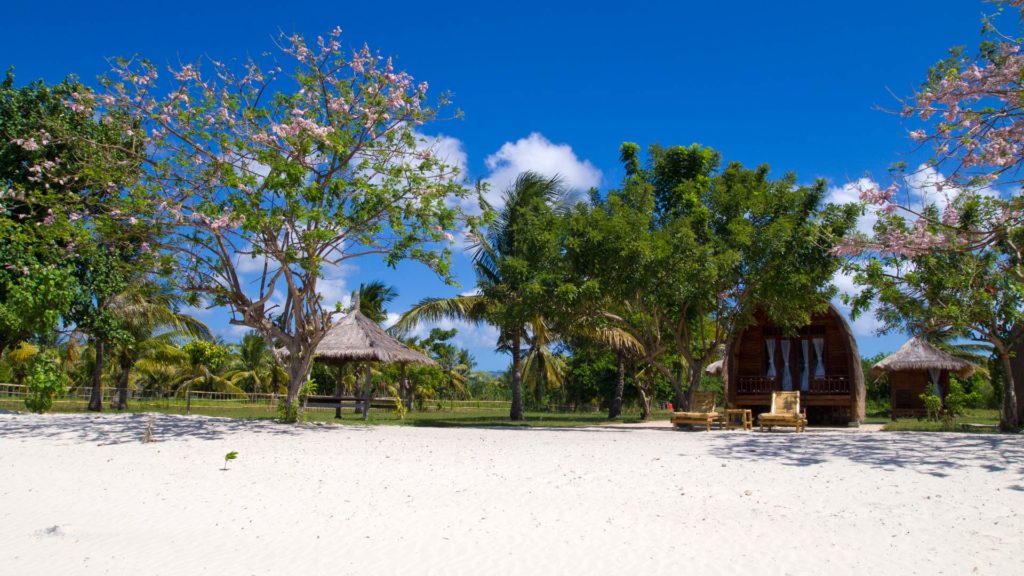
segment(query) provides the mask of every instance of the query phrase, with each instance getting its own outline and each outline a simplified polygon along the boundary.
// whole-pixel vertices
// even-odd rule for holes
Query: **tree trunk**
[[[1015,384],[1012,365],[1009,351],[1003,350],[998,351],[1004,372],[1003,379],[1003,406],[1002,411],[1001,430],[1009,432],[1016,432],[1020,427],[1020,417],[1018,409]]]
[[[673,391],[673,400],[675,410],[684,411],[689,409],[689,399],[682,387],[682,382],[683,378],[681,373],[672,374],[671,380]]]
[[[617,378],[615,391],[609,409],[609,419],[618,418],[621,414],[624,391],[625,379],[625,370],[623,354],[620,351],[617,355]]]
[[[686,402],[685,405],[687,411],[691,405],[694,393],[699,389],[703,374],[703,362],[698,361],[690,365],[687,376],[688,376],[688,386],[685,397]]]
[[[104,357],[104,343],[100,338],[93,341],[95,352],[95,362],[91,380],[92,384],[90,400],[88,406],[88,410],[98,412],[102,411],[102,376]]]
[[[289,355],[288,372],[289,379],[285,401],[285,412],[286,420],[292,422],[298,422],[299,407],[297,402],[298,393],[308,376],[312,357],[311,353],[299,355],[297,351],[291,350]],[[302,358],[301,355],[307,355],[309,358]]]
[[[413,403],[412,392],[407,373],[407,365],[403,363],[400,366],[400,392],[401,400],[405,405],[407,411],[411,412]]]
[[[115,407],[116,410],[127,410],[128,406],[128,387],[130,371],[133,364],[132,358],[127,353],[122,353],[119,362],[119,372],[117,386],[117,395]]]
[[[634,368],[634,382],[640,397],[641,421],[648,421],[651,417],[651,406],[653,386],[653,375],[648,376],[642,384],[641,379],[637,378]]]
[[[520,369],[521,353],[521,336],[517,329],[512,338],[511,346],[512,362],[511,371],[512,369],[512,401],[510,413],[510,419],[513,421],[520,421],[524,420],[523,402],[522,395],[522,386]]]

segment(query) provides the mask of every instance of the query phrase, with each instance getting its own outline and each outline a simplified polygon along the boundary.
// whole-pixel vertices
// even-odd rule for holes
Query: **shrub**
[[[27,408],[31,411],[38,413],[46,412],[52,407],[53,401],[56,396],[64,394],[67,386],[67,377],[60,368],[58,361],[50,353],[45,353],[32,358],[25,381],[27,388],[27,394],[24,401]]]

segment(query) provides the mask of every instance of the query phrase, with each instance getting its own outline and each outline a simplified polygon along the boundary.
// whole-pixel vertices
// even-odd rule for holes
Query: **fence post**
[[[191,392],[190,385],[187,389],[186,411],[186,415],[190,415],[191,397]]]

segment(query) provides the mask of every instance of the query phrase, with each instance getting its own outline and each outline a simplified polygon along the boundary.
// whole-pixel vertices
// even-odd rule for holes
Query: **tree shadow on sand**
[[[311,430],[326,430],[334,427],[311,425],[295,425],[266,420],[249,420],[211,417],[137,413],[126,414],[88,415],[67,415],[61,414],[40,416],[27,414],[7,415],[0,418],[0,439],[23,440],[38,438],[48,438],[75,443],[89,443],[101,445],[111,445],[143,441],[148,423],[152,420],[152,437],[158,442],[188,439],[219,440],[236,433],[256,433],[277,436],[292,436]],[[359,430],[357,426],[345,430]]]
[[[710,452],[717,457],[758,461],[772,461],[793,466],[809,466],[840,459],[882,470],[908,469],[937,477],[947,477],[952,470],[975,468],[991,472],[1007,472],[1019,474],[1024,478],[1024,436],[961,434],[917,433],[816,434],[753,434],[721,436],[710,448]]]

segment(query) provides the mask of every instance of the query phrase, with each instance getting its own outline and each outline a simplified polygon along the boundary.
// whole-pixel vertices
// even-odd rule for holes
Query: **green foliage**
[[[216,372],[224,363],[228,357],[228,350],[222,346],[211,342],[200,340],[191,340],[181,348],[188,355],[189,361],[193,366],[206,368],[212,372]]]
[[[938,396],[930,389],[919,396],[924,403],[929,420],[951,423],[966,413],[968,409],[976,407],[983,402],[978,392],[968,392],[960,381],[955,377],[950,375],[948,392],[943,399]]]
[[[236,459],[238,455],[238,451],[231,451],[226,453],[224,459],[224,470],[228,470],[227,466],[229,461]]]
[[[891,409],[891,387],[886,373],[875,376],[870,375],[871,368],[890,354],[885,352],[881,352],[869,357],[861,357],[862,370],[865,379],[866,397],[866,404],[870,413],[888,413]]]
[[[511,419],[516,420],[523,418],[521,349],[530,336],[528,327],[543,322],[544,316],[553,310],[551,297],[561,280],[559,271],[561,254],[559,243],[560,217],[555,208],[565,196],[566,190],[559,178],[548,178],[532,172],[523,172],[504,193],[504,205],[485,235],[475,235],[473,262],[478,293],[445,299],[432,298],[424,299],[403,315],[393,329],[405,333],[418,323],[446,318],[478,322],[486,321],[500,328],[497,349],[511,352],[513,356],[511,385],[512,395]]]
[[[927,391],[919,395],[920,398],[924,404],[928,419],[932,421],[937,421],[945,416],[942,399],[931,391]]]
[[[870,257],[850,262],[847,266],[855,272],[855,281],[865,289],[850,299],[855,315],[872,308],[877,301],[875,313],[888,330],[901,330],[919,335],[940,331],[948,338],[964,338],[989,345],[1004,364],[1008,363],[1010,352],[1022,332],[1015,328],[1024,322],[1024,285],[1021,280],[1019,256],[1007,252],[1002,244],[966,244],[958,238],[984,236],[983,230],[992,222],[999,221],[1004,213],[1001,202],[972,194],[961,194],[951,200],[948,210],[957,215],[956,226],[943,224],[935,205],[923,208],[924,218],[913,225],[898,213],[881,216],[874,230],[876,238],[923,238],[934,245],[930,250],[908,246],[897,246]],[[1012,387],[1002,387],[1004,428],[1016,429],[1020,422]]]
[[[292,404],[310,372],[315,345],[330,327],[337,302],[325,302],[320,282],[327,271],[351,259],[372,254],[392,267],[407,259],[419,262],[452,283],[449,231],[465,225],[473,227],[482,219],[462,213],[460,199],[470,196],[455,167],[446,165],[432,142],[420,135],[421,126],[435,118],[448,97],[427,99],[427,83],[414,83],[411,76],[393,67],[393,61],[370,51],[342,49],[339,28],[317,46],[308,46],[300,35],[278,37],[279,54],[238,62],[230,58],[185,64],[166,77],[158,65],[141,58],[118,59],[103,82],[105,93],[96,112],[103,117],[120,114],[130,117],[151,147],[142,184],[162,197],[152,203],[175,231],[174,256],[180,282],[192,293],[234,310],[235,319],[287,350],[288,402]],[[266,265],[240,282],[239,263],[246,258]],[[274,294],[283,295],[283,305],[266,305]]]
[[[807,323],[811,315],[825,307],[835,291],[830,282],[840,263],[830,252],[856,220],[855,209],[822,205],[826,187],[823,181],[800,187],[793,174],[770,180],[767,165],[752,170],[734,162],[722,169],[719,153],[699,145],[666,148],[651,145],[646,167],[639,160],[639,147],[628,143],[621,149],[627,175],[621,189],[611,191],[601,203],[578,205],[570,215],[564,239],[564,253],[575,290],[577,309],[587,309],[628,333],[636,343],[633,354],[671,381],[678,401],[685,389],[696,390],[705,368],[728,339],[752,321],[755,311],[762,310],[773,323],[792,330]]]
[[[121,194],[123,187],[133,182],[139,165],[131,159],[133,150],[141,148],[141,142],[125,140],[123,118],[114,114],[106,124],[73,108],[76,100],[92,98],[89,89],[72,78],[51,86],[39,81],[16,89],[11,71],[0,85],[0,263],[0,350],[32,336],[48,337],[62,320],[79,324],[79,318],[70,318],[73,307],[91,294],[91,286],[81,286],[82,254],[95,250],[99,238],[118,249],[137,246],[147,238],[150,230],[143,211],[137,210],[131,195]]]
[[[66,376],[63,372],[57,359],[50,353],[43,353],[32,358],[25,382],[28,390],[28,394],[24,401],[27,408],[33,412],[40,413],[48,411],[52,406],[54,398],[65,393],[68,381]]]
[[[288,403],[285,399],[278,400],[277,411],[278,419],[285,423],[297,423],[303,421],[303,412],[299,403],[295,402]]]

